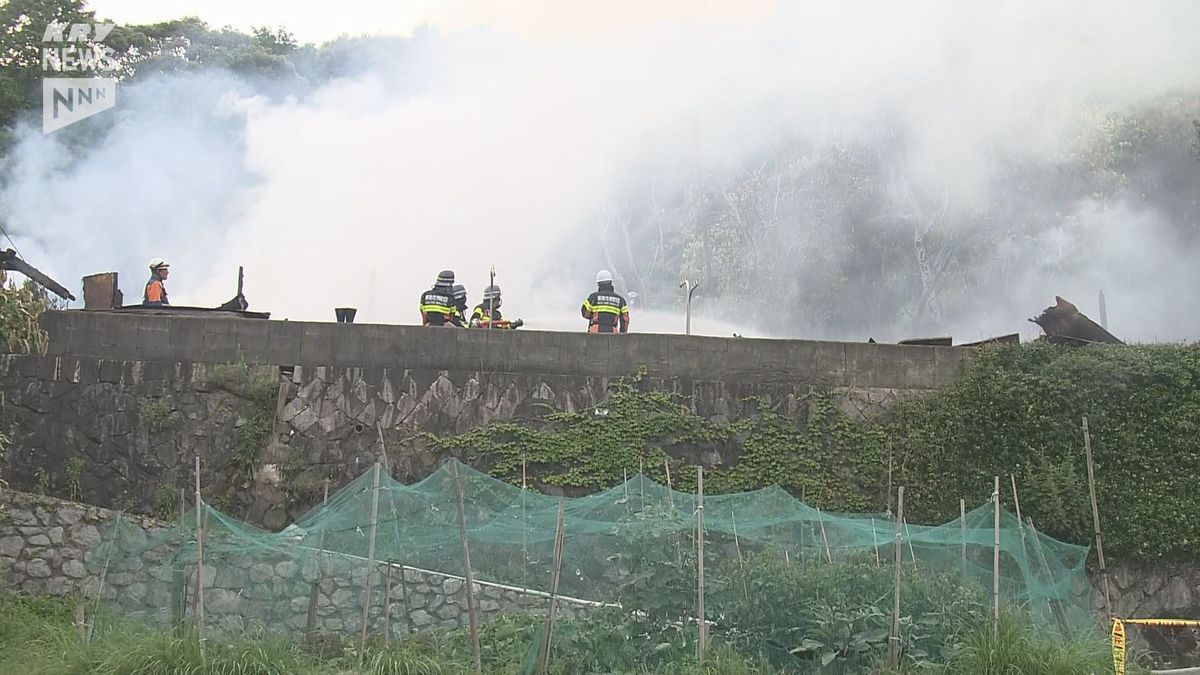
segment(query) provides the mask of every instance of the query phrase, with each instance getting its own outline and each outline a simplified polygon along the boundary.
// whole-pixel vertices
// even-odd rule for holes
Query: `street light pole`
[[[685,289],[686,294],[685,305],[685,335],[690,335],[691,315],[691,308],[692,296],[699,284],[688,280],[684,280],[679,287]]]

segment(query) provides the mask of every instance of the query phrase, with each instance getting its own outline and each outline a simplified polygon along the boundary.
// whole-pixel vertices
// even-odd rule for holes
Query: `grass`
[[[446,675],[472,672],[471,650],[465,631],[426,634],[387,646],[375,642],[361,655],[354,640],[327,639],[317,643],[298,644],[262,633],[209,637],[203,661],[194,634],[176,634],[134,623],[101,623],[90,645],[81,643],[73,623],[74,600],[19,596],[0,599],[0,673],[31,675],[156,675],[206,673],[217,675],[279,675],[301,673],[320,675]],[[1111,651],[1105,638],[1097,632],[1059,640],[1014,617],[1003,618],[997,639],[989,624],[962,636],[946,664],[923,668],[908,666],[898,671],[875,669],[871,672],[899,675],[926,673],[933,675],[1082,675],[1111,672]],[[523,673],[534,652],[535,635],[542,630],[539,618],[511,615],[486,624],[481,631],[484,672],[505,675]],[[750,659],[715,641],[702,665],[684,652],[650,670],[647,666],[621,667],[617,675],[771,675],[778,672],[763,659]],[[621,651],[624,640],[606,642],[595,638],[611,634],[612,625],[590,632],[585,624],[574,624],[556,639],[556,658],[550,672],[562,675],[589,673],[603,651]],[[636,663],[651,655],[629,654]],[[1131,663],[1128,673],[1146,673]]]

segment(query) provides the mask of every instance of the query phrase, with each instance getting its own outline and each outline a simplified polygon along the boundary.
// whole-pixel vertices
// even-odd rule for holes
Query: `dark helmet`
[[[454,284],[455,278],[454,272],[450,270],[443,270],[438,275],[435,285],[442,286],[450,286]]]
[[[491,285],[486,287],[483,296],[483,300],[498,299],[501,297],[501,288],[497,285]]]
[[[458,284],[453,286],[453,297],[457,299],[465,299],[467,296],[467,292],[464,285]]]

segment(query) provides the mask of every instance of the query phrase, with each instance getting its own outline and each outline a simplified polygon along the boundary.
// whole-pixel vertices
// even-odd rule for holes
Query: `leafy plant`
[[[169,484],[164,483],[159,485],[155,493],[155,504],[154,515],[160,519],[165,520],[171,520],[176,516],[178,507],[176,490]]]
[[[35,493],[45,496],[49,494],[50,479],[49,475],[44,468],[40,467],[35,470]]]
[[[143,427],[150,433],[173,430],[178,426],[179,418],[178,414],[173,408],[170,401],[165,397],[142,396],[139,400],[139,419]]]
[[[73,501],[79,501],[82,495],[81,482],[82,471],[84,466],[84,459],[76,454],[67,460],[65,467],[69,497]]]
[[[4,271],[0,270],[0,347],[9,352],[24,353],[45,353],[48,346],[48,334],[40,327],[39,320],[42,313],[57,306],[48,296],[44,289],[28,280],[19,285],[6,279]]]

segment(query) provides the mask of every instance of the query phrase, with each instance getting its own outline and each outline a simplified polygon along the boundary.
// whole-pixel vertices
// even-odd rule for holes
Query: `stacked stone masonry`
[[[0,591],[61,595],[78,592],[91,601],[99,594],[101,606],[131,620],[140,620],[161,626],[192,619],[196,569],[194,560],[176,559],[179,542],[165,541],[126,561],[92,559],[115,516],[114,511],[9,490],[0,493]],[[204,568],[206,625],[222,631],[238,632],[257,627],[293,636],[309,632],[309,608],[315,597],[312,629],[316,634],[355,635],[361,627],[365,561],[328,555],[318,557],[261,559],[245,568],[212,560]],[[384,609],[390,603],[389,629],[394,637],[436,628],[456,629],[467,625],[466,581],[457,575],[392,565],[390,594],[386,589],[387,572],[381,563],[373,574],[369,631],[379,635],[385,630]],[[482,622],[507,613],[543,614],[549,602],[544,593],[476,581],[475,593]],[[122,538],[133,542],[164,536],[166,523],[141,517],[122,530]],[[594,604],[572,598],[559,598],[560,617],[574,618]]]

